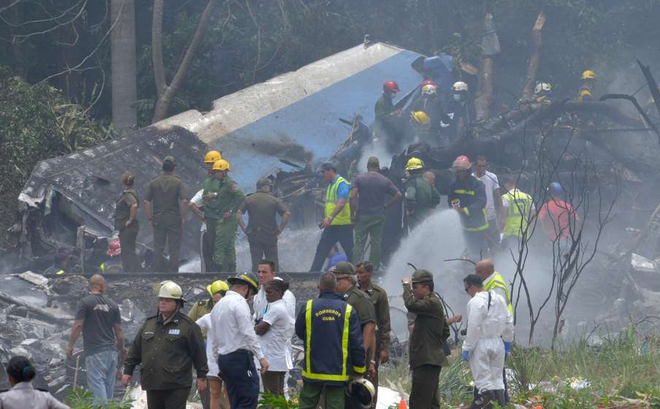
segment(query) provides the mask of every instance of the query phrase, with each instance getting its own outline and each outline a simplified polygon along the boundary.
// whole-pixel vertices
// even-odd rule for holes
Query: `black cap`
[[[336,172],[337,170],[337,169],[335,164],[331,162],[325,162],[321,164],[321,170],[325,171],[332,170]]]

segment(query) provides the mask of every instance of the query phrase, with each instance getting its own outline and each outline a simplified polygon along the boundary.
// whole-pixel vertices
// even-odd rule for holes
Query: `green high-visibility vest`
[[[509,291],[505,281],[499,272],[495,272],[493,277],[488,283],[484,285],[484,290],[489,291],[495,288],[500,288],[505,291],[506,297],[507,307],[512,316],[514,314]]]
[[[521,237],[523,232],[526,231],[533,202],[532,198],[533,197],[516,189],[511,192],[506,193],[502,198],[507,200],[509,204],[508,209],[508,214],[503,232],[504,237],[515,236]]]

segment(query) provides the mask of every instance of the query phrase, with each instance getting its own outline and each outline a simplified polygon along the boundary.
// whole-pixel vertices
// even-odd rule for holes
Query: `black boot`
[[[494,390],[495,396],[495,397],[500,407],[504,408],[506,406],[507,402],[505,395],[505,390],[496,390],[495,392]]]
[[[492,407],[491,401],[494,399],[494,395],[493,391],[482,391],[484,392],[479,392],[478,397],[474,397],[476,398],[468,408],[469,409],[491,409]]]

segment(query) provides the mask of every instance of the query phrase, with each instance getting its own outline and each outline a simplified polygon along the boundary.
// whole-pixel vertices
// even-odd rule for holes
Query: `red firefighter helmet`
[[[389,92],[398,93],[400,90],[397,83],[394,81],[388,81],[383,84],[383,91],[385,92]]]

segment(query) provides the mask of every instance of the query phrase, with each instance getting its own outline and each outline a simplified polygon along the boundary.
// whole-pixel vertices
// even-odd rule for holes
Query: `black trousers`
[[[254,409],[257,407],[259,392],[259,374],[254,363],[253,356],[249,351],[240,350],[226,355],[219,355],[218,362],[221,376],[225,382],[230,402],[231,409]]]
[[[122,228],[119,232],[119,238],[121,249],[121,259],[123,272],[141,272],[142,268],[136,253],[136,241],[139,230],[139,223],[135,221],[127,227]]]
[[[190,392],[190,388],[176,388],[178,389],[158,390],[147,390],[147,403],[148,409],[186,409],[186,403]]]
[[[338,242],[340,243],[346,255],[348,260],[352,260],[354,242],[352,225],[337,225],[333,226],[330,226],[324,229],[317,247],[315,257],[311,267],[309,271],[316,272],[321,271],[326,258],[331,248]]]
[[[440,401],[438,392],[439,378],[441,367],[434,365],[422,365],[412,370],[412,386],[409,401],[409,409],[440,409]]]

